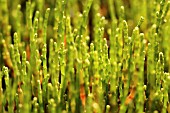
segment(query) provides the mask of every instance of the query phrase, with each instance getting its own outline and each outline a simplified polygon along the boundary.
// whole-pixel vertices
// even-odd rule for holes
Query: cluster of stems
[[[8,0],[0,0],[0,113],[20,113],[24,112],[29,113],[116,113],[154,113],[158,112],[165,113],[170,112],[170,50],[169,43],[170,15],[169,11],[170,1],[166,0],[141,0],[139,5],[139,0],[86,0],[82,1],[76,0],[37,0],[39,1],[31,0],[25,1],[15,0],[15,2]]]

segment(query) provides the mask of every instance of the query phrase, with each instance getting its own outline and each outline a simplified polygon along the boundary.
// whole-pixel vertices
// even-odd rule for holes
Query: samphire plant
[[[0,0],[0,113],[91,113],[170,113],[170,73],[169,75],[170,67],[170,31],[170,13],[169,11],[170,1],[166,0],[27,0]]]

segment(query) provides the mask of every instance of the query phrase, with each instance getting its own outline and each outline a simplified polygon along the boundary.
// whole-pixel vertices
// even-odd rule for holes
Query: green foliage
[[[170,88],[170,50],[169,43],[170,15],[169,11],[170,1],[166,0],[84,0],[85,1],[77,0],[30,0],[26,1],[22,0],[0,0],[0,91],[0,113],[24,112],[29,113],[81,113],[85,112],[90,113],[147,113],[158,112],[165,113],[170,112]]]

